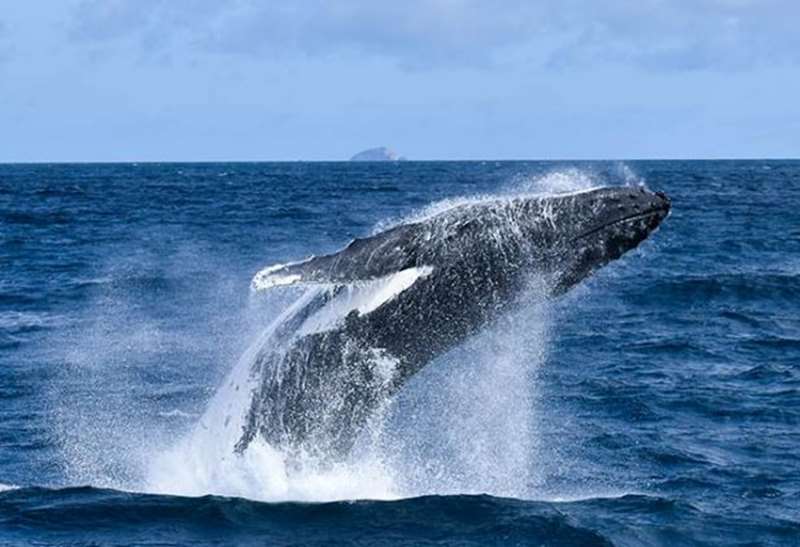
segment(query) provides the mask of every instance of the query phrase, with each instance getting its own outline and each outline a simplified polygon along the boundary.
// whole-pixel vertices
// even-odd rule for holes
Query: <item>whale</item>
[[[258,438],[283,451],[345,458],[361,432],[385,404],[422,368],[516,307],[523,305],[533,278],[547,299],[557,297],[646,240],[670,213],[671,201],[665,194],[642,187],[603,187],[567,194],[490,197],[459,204],[351,242],[338,252],[265,268],[252,279],[252,289],[257,292],[290,286],[304,288],[306,295],[257,352],[251,368],[252,390],[235,452],[241,454]]]

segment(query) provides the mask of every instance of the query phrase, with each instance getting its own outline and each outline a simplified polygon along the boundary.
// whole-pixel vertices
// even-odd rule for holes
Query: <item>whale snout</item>
[[[582,195],[577,202],[576,220],[576,231],[570,242],[572,252],[566,253],[561,265],[564,276],[560,283],[563,289],[574,284],[594,270],[634,249],[654,231],[670,213],[671,201],[665,193],[651,191],[643,187],[607,187]]]
[[[656,191],[651,194],[650,203],[651,209],[658,213],[663,214],[662,219],[668,214],[671,209],[671,201],[667,194],[662,191]]]
[[[588,234],[604,249],[600,254],[604,256],[603,261],[617,259],[626,252],[636,247],[658,228],[664,219],[669,215],[671,204],[669,197],[663,192],[655,192],[642,187],[634,189],[619,188],[613,191],[605,200],[605,204],[598,212],[596,227]]]
[[[665,192],[660,191],[652,192],[645,190],[644,193],[646,204],[640,207],[643,209],[642,214],[649,215],[649,221],[647,224],[648,232],[654,230],[668,215],[671,209],[671,201]]]
[[[575,240],[585,239],[591,236],[610,237],[615,240],[628,240],[634,246],[657,228],[668,215],[671,209],[671,201],[665,193],[660,191],[654,192],[642,187],[635,188],[627,187],[612,187],[601,189],[586,195],[584,205],[586,213],[583,222],[578,222],[579,231]]]
[[[658,223],[660,223],[663,219],[667,217],[671,209],[671,201],[667,194],[661,191],[658,191],[654,193],[655,198],[653,206],[658,218]]]
[[[610,206],[606,214],[610,219],[616,216],[624,218],[651,213],[658,215],[662,213],[665,217],[671,207],[671,202],[668,196],[664,192],[660,191],[653,192],[643,187],[636,188],[624,188],[614,189],[608,198]],[[614,204],[616,204],[616,212],[615,210]]]
[[[655,191],[650,196],[649,210],[653,212],[654,223],[650,228],[650,232],[654,229],[669,215],[671,208],[671,201],[667,194],[661,191]]]

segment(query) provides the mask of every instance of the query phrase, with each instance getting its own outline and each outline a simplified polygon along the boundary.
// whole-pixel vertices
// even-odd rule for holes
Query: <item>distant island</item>
[[[403,161],[407,158],[398,155],[396,152],[386,147],[378,147],[365,150],[358,153],[351,157],[350,161],[364,161],[368,162],[379,161]]]

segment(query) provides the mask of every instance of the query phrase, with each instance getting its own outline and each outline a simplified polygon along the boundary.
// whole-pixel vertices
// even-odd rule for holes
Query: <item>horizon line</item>
[[[20,161],[0,161],[0,165],[6,166],[13,165],[132,165],[143,164],[147,165],[162,164],[243,164],[276,163],[288,164],[303,163],[337,163],[360,164],[396,164],[419,163],[475,163],[498,162],[514,163],[531,162],[636,162],[681,161],[800,161],[800,157],[698,157],[694,158],[676,157],[647,158],[643,157],[623,158],[496,158],[470,159],[411,159],[395,160],[355,161],[348,159],[269,159],[187,160],[183,159],[157,160],[65,160],[48,161],[44,160]]]

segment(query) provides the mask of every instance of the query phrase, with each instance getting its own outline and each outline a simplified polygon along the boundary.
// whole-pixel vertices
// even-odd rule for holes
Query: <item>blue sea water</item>
[[[0,543],[11,545],[159,545],[273,544],[800,545],[800,161],[651,162],[481,162],[0,165]],[[427,207],[483,195],[576,190],[597,184],[643,184],[671,195],[674,211],[650,240],[558,301],[536,305],[502,332],[490,332],[430,366],[389,411],[378,456],[351,462],[347,469],[293,475],[269,458],[216,474],[201,445],[171,461],[167,456],[196,426],[221,381],[292,295],[264,297],[250,293],[249,280],[264,265],[336,250],[353,238],[419,213]]]

